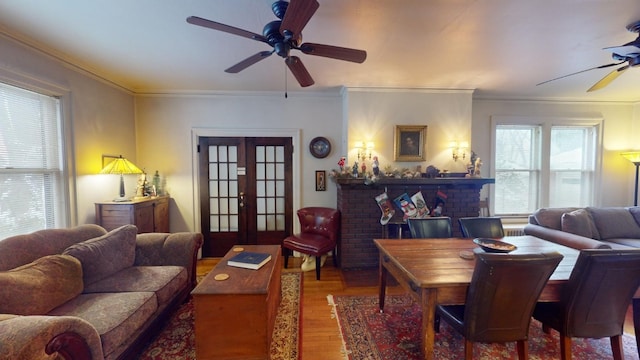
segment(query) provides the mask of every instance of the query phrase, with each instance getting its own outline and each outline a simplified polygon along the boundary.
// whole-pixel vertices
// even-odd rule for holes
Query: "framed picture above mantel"
[[[395,130],[394,145],[394,161],[426,161],[426,144],[427,126],[419,126],[397,125]]]

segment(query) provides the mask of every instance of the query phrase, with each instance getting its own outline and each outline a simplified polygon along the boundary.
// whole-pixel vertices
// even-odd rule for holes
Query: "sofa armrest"
[[[136,254],[134,266],[161,266],[165,265],[182,266],[186,268],[193,288],[196,284],[196,264],[198,251],[202,245],[203,241],[203,237],[201,233],[183,232],[178,233],[146,233],[137,235],[136,244]]]
[[[526,224],[523,230],[526,235],[530,235],[576,249],[580,250],[585,249],[610,249],[612,247],[600,241],[563,231],[532,224]]]
[[[85,320],[71,316],[42,316],[36,315],[22,316],[1,315],[0,320],[0,359],[53,359],[61,357],[65,359],[104,359],[100,337],[95,328]]]

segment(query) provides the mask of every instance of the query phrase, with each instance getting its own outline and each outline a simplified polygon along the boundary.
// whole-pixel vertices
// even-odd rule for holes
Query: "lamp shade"
[[[128,174],[141,174],[144,172],[135,165],[120,155],[120,156],[105,166],[100,172],[100,174],[111,174],[120,175],[120,197],[113,200],[115,201],[128,201],[125,197],[125,191],[124,180],[123,175]]]
[[[640,164],[640,151],[631,151],[633,152],[629,152],[621,153],[621,154],[624,158],[637,165],[638,164]]]
[[[115,174],[119,175],[128,174],[141,174],[144,172],[135,165],[126,159],[121,156],[105,166],[100,172],[100,174]]]

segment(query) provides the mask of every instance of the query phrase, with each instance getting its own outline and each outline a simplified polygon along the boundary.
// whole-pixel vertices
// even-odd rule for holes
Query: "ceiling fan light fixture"
[[[289,44],[285,42],[279,42],[275,44],[274,43],[274,47],[275,53],[281,57],[286,58],[290,55],[289,54],[291,48]]]

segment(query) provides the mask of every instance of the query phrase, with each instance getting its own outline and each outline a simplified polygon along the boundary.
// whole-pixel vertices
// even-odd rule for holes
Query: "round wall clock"
[[[331,144],[329,140],[324,137],[316,137],[312,139],[309,145],[309,149],[312,155],[317,158],[324,158],[328,156],[331,151]]]

